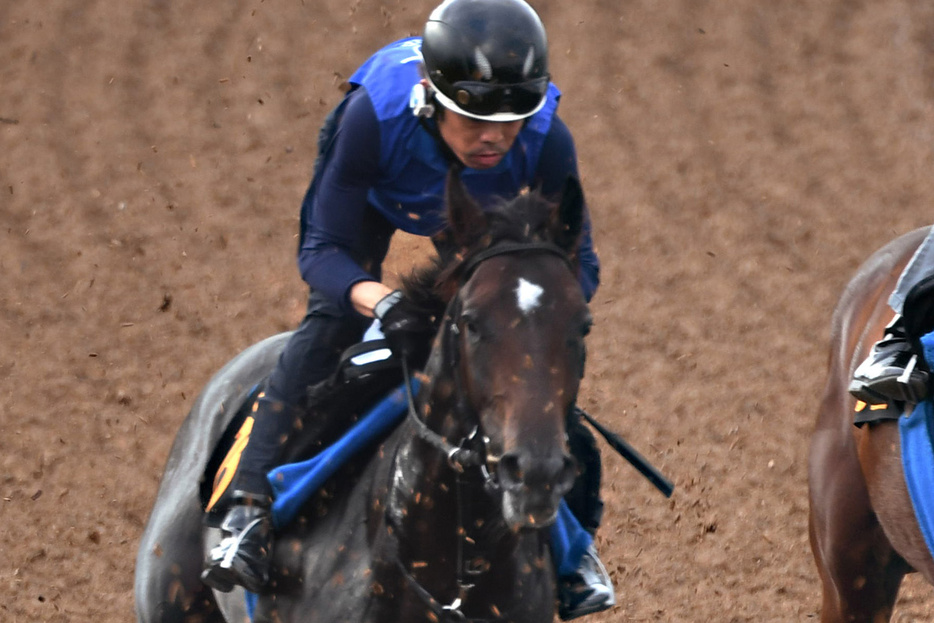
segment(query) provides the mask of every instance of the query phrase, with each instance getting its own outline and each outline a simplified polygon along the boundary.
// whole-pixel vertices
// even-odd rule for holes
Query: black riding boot
[[[896,315],[892,322],[886,327],[884,338],[873,346],[868,357],[856,370],[849,386],[849,392],[858,399],[870,404],[884,404],[890,401],[917,403],[927,397],[929,375],[924,369],[924,363],[914,350],[906,332],[904,320],[901,315]]]
[[[571,511],[585,530],[594,535],[602,519],[603,503],[600,497],[601,463],[599,451],[593,434],[582,423],[579,407],[575,407],[568,420],[568,434],[570,450],[579,463],[581,470],[573,488],[564,498]],[[579,567],[574,575],[560,578],[558,585],[559,617],[565,621],[608,609],[616,604],[614,588],[607,570],[599,558],[595,546],[591,545],[582,557]]]
[[[242,496],[235,496],[234,504],[227,513],[221,526],[224,536],[220,543],[210,551],[201,578],[205,584],[223,592],[230,592],[235,585],[239,585],[254,593],[260,592],[268,584],[273,544],[271,512],[268,507]]]
[[[223,533],[221,543],[210,551],[205,561],[202,582],[218,590],[228,592],[237,584],[257,593],[268,583],[273,543],[273,536],[271,512],[272,490],[266,478],[268,471],[277,465],[286,442],[299,423],[303,412],[278,400],[271,399],[261,394],[237,437],[247,437],[246,446],[240,447],[235,443],[221,467],[215,482],[215,490],[208,511],[227,509],[220,527]]]

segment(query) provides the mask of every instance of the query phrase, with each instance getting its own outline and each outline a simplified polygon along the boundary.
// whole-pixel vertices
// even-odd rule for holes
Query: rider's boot
[[[602,475],[600,453],[594,436],[582,421],[582,410],[576,406],[572,411],[568,423],[569,448],[581,468],[572,491],[565,496],[568,506],[583,528],[593,535],[599,527],[603,512],[603,502],[600,496],[600,490]],[[617,604],[611,579],[597,554],[593,543],[582,556],[577,572],[570,576],[559,578],[558,587],[559,614],[562,620],[568,620],[608,609]]]
[[[560,618],[565,621],[609,609],[616,604],[616,600],[611,578],[603,564],[600,560],[592,543],[582,556],[580,565],[576,573],[571,576],[560,579],[558,589],[559,613]]]
[[[202,582],[220,591],[229,592],[236,584],[258,593],[268,581],[273,542],[273,533],[271,515],[272,491],[266,476],[269,470],[275,467],[292,432],[300,425],[302,411],[261,393],[237,436],[239,443],[235,442],[218,472],[213,494],[208,506],[209,513],[225,512],[220,528],[223,534],[222,542],[210,551],[205,561]]]
[[[867,359],[858,366],[849,387],[849,392],[858,399],[870,404],[885,404],[891,400],[905,402],[917,403],[927,397],[929,375],[924,369],[906,334],[904,321],[902,315],[896,315],[892,322],[886,327],[883,339],[873,346]]]
[[[210,551],[201,578],[205,584],[223,592],[230,592],[237,584],[254,593],[261,592],[269,580],[273,542],[271,514],[264,495],[261,501],[241,492],[233,494],[234,501],[220,526],[224,536],[219,544]]]

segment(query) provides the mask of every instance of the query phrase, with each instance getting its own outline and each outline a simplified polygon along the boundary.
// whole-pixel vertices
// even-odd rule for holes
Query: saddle
[[[360,421],[375,404],[403,382],[400,361],[394,356],[380,356],[387,347],[385,340],[368,340],[348,348],[343,354],[337,367],[330,377],[309,387],[303,420],[304,426],[302,433],[294,436],[285,450],[284,462],[290,463],[307,460],[338,441],[348,430]],[[228,408],[236,409],[234,414],[213,450],[200,481],[199,495],[202,508],[206,510],[212,495],[215,476],[236,439],[236,435],[251,412],[253,404],[266,385],[264,379]],[[229,505],[222,499],[206,513],[205,523],[218,528]]]

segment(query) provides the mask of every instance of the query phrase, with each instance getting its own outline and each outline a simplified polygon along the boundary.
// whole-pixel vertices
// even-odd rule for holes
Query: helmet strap
[[[433,117],[436,111],[434,95],[433,90],[427,87],[424,83],[420,82],[413,86],[410,94],[409,105],[412,110],[414,115],[420,119],[427,119]]]

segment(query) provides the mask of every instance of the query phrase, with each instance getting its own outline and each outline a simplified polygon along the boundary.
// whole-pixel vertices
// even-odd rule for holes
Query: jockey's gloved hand
[[[423,367],[428,355],[436,329],[430,318],[426,317],[425,311],[417,308],[410,300],[405,298],[400,290],[395,290],[381,299],[374,307],[374,314],[380,321],[382,332],[393,354],[406,360],[414,369]]]

